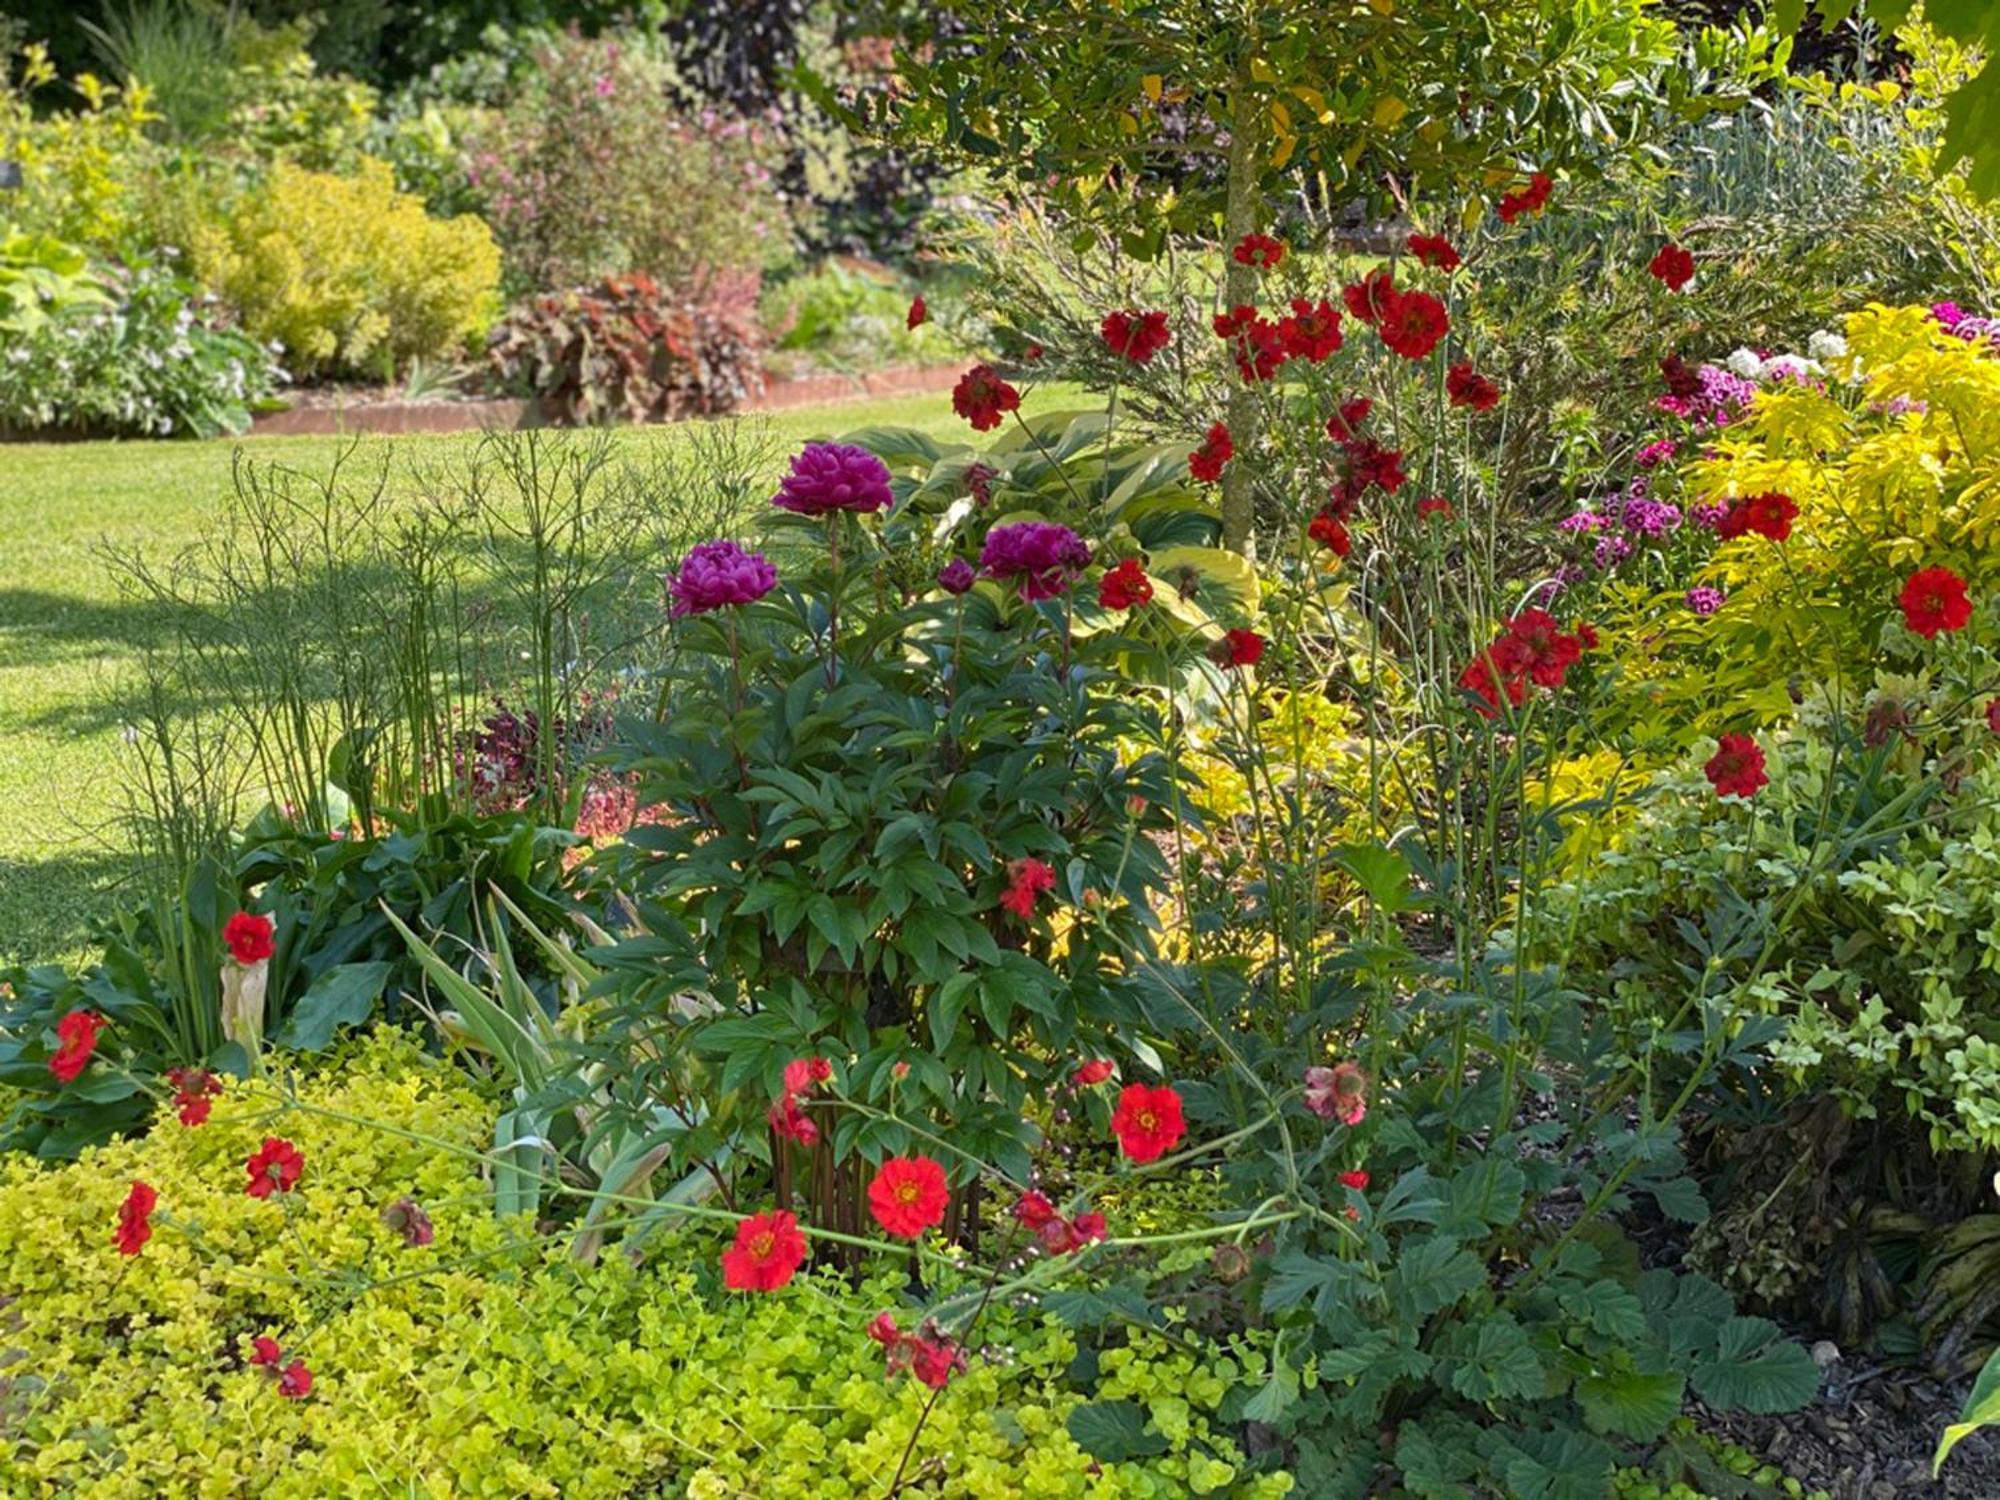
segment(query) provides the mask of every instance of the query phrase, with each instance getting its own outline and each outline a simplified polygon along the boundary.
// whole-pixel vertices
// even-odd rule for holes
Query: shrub
[[[355,176],[339,177],[278,163],[266,183],[198,231],[193,247],[196,269],[242,316],[246,328],[259,339],[281,342],[295,375],[362,374],[386,377],[411,358],[450,358],[478,340],[498,310],[499,254],[485,225],[469,215],[442,221],[427,216],[419,199],[396,190],[389,166],[365,159]]]
[[[515,309],[494,332],[487,357],[493,374],[504,387],[537,396],[550,419],[573,424],[647,421],[726,413],[762,390],[762,331],[756,315],[755,275],[751,273],[714,280],[700,291],[675,294],[647,275],[615,276],[589,289],[539,297]]]
[[[22,187],[9,193],[4,207],[11,226],[105,250],[120,249],[133,229],[136,187],[157,168],[159,152],[145,132],[155,118],[142,88],[120,89],[85,72],[70,87],[84,107],[37,112],[37,95],[56,84],[57,74],[42,48],[32,44],[21,53],[18,83],[0,68],[0,158],[20,164]]]

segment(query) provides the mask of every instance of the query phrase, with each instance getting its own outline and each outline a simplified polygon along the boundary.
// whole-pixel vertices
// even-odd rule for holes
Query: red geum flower
[[[1443,303],[1421,290],[1395,293],[1377,319],[1377,329],[1385,346],[1405,358],[1415,360],[1425,358],[1449,332],[1450,320]]]
[[[1717,752],[1705,763],[1704,772],[1719,796],[1751,797],[1768,782],[1764,754],[1754,739],[1747,734],[1725,734],[1719,737]]]
[[[924,1385],[933,1389],[944,1389],[954,1373],[965,1370],[967,1362],[963,1349],[957,1342],[941,1334],[928,1319],[923,1328],[914,1336],[910,1364],[911,1373]]]
[[[770,1106],[767,1117],[770,1129],[781,1139],[789,1139],[809,1147],[818,1141],[820,1133],[814,1121],[800,1106],[796,1095],[788,1092],[781,1100]]]
[[[1265,648],[1264,638],[1252,629],[1232,628],[1225,631],[1223,638],[1210,649],[1211,658],[1224,667],[1241,667],[1254,666],[1260,660]]]
[[[2000,736],[2000,698],[1996,698],[1989,701],[1985,711],[1986,718],[1990,732]]]
[[[1308,1067],[1304,1075],[1304,1103],[1311,1112],[1323,1119],[1334,1119],[1351,1128],[1360,1124],[1365,1118],[1367,1111],[1368,1078],[1364,1070],[1356,1063],[1345,1061],[1332,1067]]]
[[[1456,269],[1461,263],[1460,257],[1447,238],[1441,235],[1428,235],[1413,232],[1408,239],[1408,249],[1421,264],[1448,272]]]
[[[1216,315],[1212,325],[1216,334],[1230,344],[1240,376],[1248,383],[1270,380],[1287,358],[1281,329],[1248,305],[1238,305],[1226,313]]]
[[[1907,628],[1929,641],[1941,633],[1957,632],[1968,624],[1974,611],[1965,581],[1948,567],[1930,567],[1915,572],[1907,580],[1899,596],[1899,601]]]
[[[1772,541],[1786,541],[1791,534],[1793,521],[1799,514],[1798,505],[1788,496],[1778,492],[1767,492],[1733,502],[1717,527],[1717,534],[1724,539],[1733,539],[1753,532]]]
[[[1105,1216],[1098,1212],[1085,1212],[1074,1216],[1070,1222],[1071,1235],[1074,1248],[1081,1248],[1085,1245],[1108,1239],[1108,1223]]]
[[[1486,411],[1498,404],[1500,397],[1499,387],[1494,381],[1476,372],[1468,360],[1452,364],[1447,370],[1446,389],[1450,405],[1469,407],[1476,411]]]
[[[740,1219],[734,1244],[722,1254],[725,1286],[729,1289],[765,1292],[780,1289],[791,1281],[808,1254],[807,1243],[792,1212],[775,1210]]]
[[[281,1396],[288,1399],[302,1399],[310,1393],[313,1383],[311,1373],[303,1361],[295,1359],[278,1375],[278,1391]]]
[[[382,1222],[391,1232],[400,1236],[406,1248],[412,1249],[425,1247],[433,1243],[435,1238],[434,1226],[423,1208],[411,1197],[406,1195],[387,1206],[382,1212]]]
[[[267,1336],[258,1336],[252,1340],[252,1353],[249,1360],[252,1365],[274,1369],[283,1361],[282,1348],[276,1340]]]
[[[962,376],[952,391],[953,412],[968,421],[975,431],[990,431],[1000,426],[1005,414],[1018,410],[1020,403],[1020,393],[989,366],[982,364],[974,367]]]
[[[1407,482],[1407,476],[1400,466],[1402,450],[1387,448],[1372,438],[1355,438],[1343,444],[1345,473],[1337,489],[1337,497],[1349,506],[1371,487],[1380,487],[1385,493],[1394,494]]]
[[[1043,1193],[1031,1190],[1024,1193],[1014,1206],[1012,1211],[1015,1218],[1031,1231],[1039,1231],[1042,1226],[1058,1218],[1058,1213],[1052,1201]]]
[[[913,330],[925,323],[928,319],[927,303],[921,294],[916,294],[910,304],[906,318],[906,328]]]
[[[1528,664],[1522,644],[1510,633],[1503,633],[1491,646],[1464,669],[1457,680],[1460,687],[1473,693],[1481,702],[1477,706],[1482,716],[1490,719],[1497,716],[1502,696],[1512,707],[1520,707],[1525,700]]]
[[[1032,920],[1036,898],[1042,892],[1054,889],[1056,882],[1055,872],[1049,865],[1032,857],[1024,857],[1010,863],[1008,867],[1009,885],[1000,898],[1000,905],[1024,921]]]
[[[1308,527],[1308,536],[1343,560],[1350,555],[1352,548],[1351,538],[1345,526],[1328,510],[1323,509],[1315,515]]]
[[[134,1180],[119,1210],[113,1242],[119,1254],[126,1256],[136,1256],[153,1233],[149,1220],[157,1205],[157,1191],[148,1184]]]
[[[1320,299],[1317,303],[1301,298],[1291,300],[1291,316],[1283,318],[1277,326],[1286,354],[1318,364],[1342,347],[1341,314],[1326,299]]]
[[[1391,269],[1384,267],[1367,273],[1362,280],[1342,288],[1342,299],[1349,313],[1363,323],[1374,324],[1386,312],[1397,294]]]
[[[1552,180],[1545,174],[1538,172],[1533,174],[1527,187],[1510,191],[1501,198],[1498,207],[1499,215],[1505,223],[1511,224],[1524,214],[1539,214],[1545,206],[1552,191]]]
[[[787,1063],[783,1072],[784,1090],[789,1094],[802,1094],[810,1092],[816,1085],[830,1081],[833,1071],[831,1061],[822,1057],[795,1059]]]
[[[205,1069],[176,1067],[167,1071],[164,1079],[176,1090],[174,1103],[178,1117],[184,1126],[193,1127],[205,1123],[211,1112],[213,1097],[221,1094],[224,1088],[223,1079]]]
[[[76,1010],[64,1015],[56,1024],[58,1048],[48,1059],[49,1070],[61,1085],[68,1085],[83,1072],[95,1050],[99,1033],[106,1024],[104,1018],[89,1010]]]
[[[1282,242],[1268,235],[1253,232],[1243,236],[1232,250],[1233,259],[1238,263],[1266,271],[1276,268],[1285,257],[1286,247]]]
[[[222,937],[236,962],[246,967],[271,957],[274,950],[274,927],[270,917],[259,914],[239,911],[231,916],[224,925]]]
[[[1702,389],[1702,381],[1698,370],[1677,354],[1670,354],[1661,360],[1659,366],[1664,385],[1669,395],[1685,400],[1699,394]]]
[[[1440,495],[1434,495],[1419,500],[1415,507],[1415,512],[1420,518],[1438,517],[1448,520],[1453,517],[1454,511],[1451,501]]]
[[[1668,242],[1660,247],[1648,266],[1648,273],[1676,293],[1694,277],[1695,263],[1691,252],[1674,243]]]
[[[1353,397],[1341,403],[1334,416],[1329,417],[1326,426],[1327,435],[1337,442],[1345,443],[1355,438],[1361,425],[1367,418],[1372,410],[1373,401],[1365,397]]]
[[[1562,686],[1568,668],[1580,658],[1582,647],[1580,638],[1562,632],[1552,615],[1538,608],[1530,608],[1522,611],[1509,622],[1508,633],[1520,649],[1520,662],[1534,684],[1548,689]]]
[[[1148,602],[1153,596],[1153,588],[1141,562],[1128,558],[1106,572],[1099,581],[1098,599],[1101,606],[1110,610],[1128,610]]]
[[[1025,360],[1031,362],[1038,362],[1044,357],[1045,349],[1039,342],[1030,342],[1023,348],[1021,357]]]
[[[304,1157],[289,1140],[267,1136],[258,1150],[249,1157],[246,1163],[248,1178],[246,1192],[252,1197],[267,1198],[275,1192],[289,1192],[301,1177]]]
[[[872,1217],[890,1235],[913,1240],[943,1221],[950,1195],[945,1172],[939,1163],[925,1156],[888,1158],[868,1185],[867,1196]]]
[[[1337,1177],[1342,1186],[1357,1191],[1363,1191],[1369,1186],[1370,1174],[1364,1170],[1342,1171]]]
[[[1215,483],[1220,481],[1224,464],[1234,456],[1233,440],[1226,425],[1217,421],[1207,430],[1203,444],[1190,453],[1188,463],[1191,477],[1201,483]]]
[[[1111,1077],[1115,1070],[1115,1063],[1108,1059],[1095,1059],[1086,1062],[1077,1068],[1072,1075],[1072,1080],[1078,1087],[1091,1087],[1103,1082]]]
[[[1181,1097],[1170,1087],[1131,1083],[1122,1089],[1110,1123],[1124,1155],[1136,1163],[1144,1164],[1156,1161],[1185,1137],[1185,1125]]]
[[[1099,329],[1104,342],[1112,352],[1137,365],[1144,365],[1171,341],[1167,312],[1160,311],[1121,310],[1106,314]]]

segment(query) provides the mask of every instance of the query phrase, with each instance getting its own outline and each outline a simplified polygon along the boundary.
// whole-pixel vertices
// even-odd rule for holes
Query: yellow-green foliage
[[[862,1328],[873,1313],[897,1305],[892,1270],[856,1289],[828,1274],[762,1297],[721,1291],[714,1234],[661,1235],[652,1265],[634,1271],[619,1257],[581,1269],[519,1224],[496,1223],[470,1160],[411,1135],[471,1149],[490,1139],[492,1114],[461,1080],[401,1038],[381,1036],[299,1095],[306,1108],[283,1111],[276,1091],[235,1087],[196,1130],[164,1118],[153,1134],[57,1169],[14,1158],[0,1174],[0,1495],[117,1497],[534,1496],[851,1497],[884,1492],[928,1393],[908,1379],[888,1379]],[[948,1389],[922,1431],[905,1493],[970,1497],[1284,1495],[1285,1476],[1244,1477],[1241,1456],[1210,1426],[1213,1409],[1238,1377],[1262,1378],[1259,1356],[1198,1358],[1152,1343],[1106,1352],[1098,1398],[1140,1402],[1171,1448],[1147,1462],[1093,1467],[1064,1426],[1079,1397],[1063,1378],[1076,1349],[1065,1332],[1003,1312],[981,1327],[985,1350]],[[255,1201],[243,1193],[245,1157],[270,1130],[297,1141],[307,1160],[299,1191],[287,1201]],[[288,1402],[246,1358],[249,1339],[267,1333],[307,1362],[316,1382],[308,1399]],[[155,1238],[129,1261],[110,1244],[117,1207],[135,1177],[159,1190]],[[378,1213],[406,1193],[429,1208],[436,1244],[407,1250]]]
[[[388,375],[413,357],[435,358],[460,352],[482,335],[498,311],[500,254],[486,225],[474,215],[433,219],[416,196],[397,191],[389,165],[366,158],[352,177],[318,173],[280,162],[264,184],[196,231],[193,248],[198,275],[240,312],[246,328],[259,339],[282,342],[286,367],[296,376],[340,372]]]
[[[23,185],[0,201],[0,216],[24,229],[98,247],[116,247],[133,226],[134,196],[142,178],[152,172],[156,151],[145,136],[145,126],[155,118],[142,85],[121,90],[85,73],[69,84],[83,108],[58,108],[37,114],[30,96],[56,84],[56,73],[41,45],[30,45],[21,55],[18,86],[8,85],[4,58],[0,60],[0,157],[18,163]]]

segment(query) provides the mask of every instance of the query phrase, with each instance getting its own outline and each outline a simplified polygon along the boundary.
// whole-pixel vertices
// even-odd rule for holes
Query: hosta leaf
[[[1685,1377],[1674,1371],[1646,1375],[1633,1370],[1585,1376],[1577,1381],[1575,1391],[1588,1425],[1594,1430],[1639,1441],[1656,1440],[1680,1411],[1685,1387]]]
[[[1795,1411],[1811,1400],[1819,1388],[1819,1371],[1807,1351],[1796,1342],[1783,1338],[1775,1324],[1763,1318],[1733,1317],[1722,1325],[1713,1354],[1696,1364],[1692,1380],[1698,1393],[1712,1405],[1766,1414]]]
[[[1953,1448],[1963,1439],[1981,1428],[2000,1423],[2000,1352],[1996,1352],[1985,1364],[1966,1400],[1958,1421],[1947,1426],[1942,1432],[1933,1463],[1934,1474],[1940,1469]]]

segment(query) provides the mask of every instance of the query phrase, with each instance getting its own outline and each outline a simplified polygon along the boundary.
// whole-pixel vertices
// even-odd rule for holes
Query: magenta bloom
[[[875,512],[893,505],[889,471],[878,457],[860,446],[832,443],[813,443],[798,453],[772,502],[776,507],[807,516],[822,516],[836,511]]]
[[[777,569],[759,553],[745,553],[734,541],[716,540],[696,545],[683,560],[671,584],[673,599],[671,613],[677,617],[751,603],[764,596],[777,584]]]
[[[1711,616],[1720,609],[1725,601],[1725,596],[1720,589],[1708,585],[1697,585],[1687,590],[1684,597],[1687,607],[1698,616]]]
[[[980,559],[983,575],[996,580],[1018,580],[1022,597],[1030,601],[1055,598],[1067,591],[1080,571],[1090,563],[1090,553],[1084,542],[1066,526],[1048,522],[1019,522],[994,527],[986,535]]]
[[[937,582],[946,592],[954,596],[963,595],[973,587],[976,575],[970,564],[963,558],[955,558],[939,571]]]

